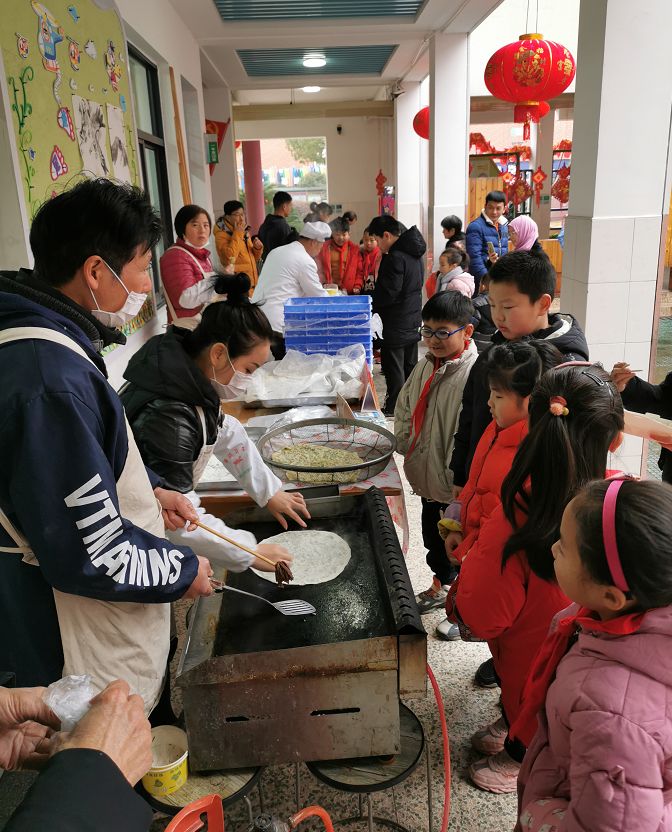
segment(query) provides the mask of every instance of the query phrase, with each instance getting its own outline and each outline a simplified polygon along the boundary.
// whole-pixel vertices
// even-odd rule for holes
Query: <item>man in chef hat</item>
[[[274,339],[272,343],[272,352],[277,361],[285,355],[284,330],[284,306],[287,300],[294,298],[324,296],[328,294],[320,281],[315,258],[320,254],[324,242],[331,237],[331,228],[327,223],[319,221],[305,223],[296,241],[272,250],[268,256],[253,295],[252,302],[264,303],[263,309],[274,331]]]

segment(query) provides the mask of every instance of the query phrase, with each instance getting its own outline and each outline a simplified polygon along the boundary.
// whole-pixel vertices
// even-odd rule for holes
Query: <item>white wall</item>
[[[122,18],[127,39],[137,50],[157,66],[159,78],[162,116],[172,216],[163,220],[172,224],[174,215],[184,203],[181,191],[173,101],[168,67],[173,66],[185,150],[188,161],[193,200],[212,212],[212,201],[203,140],[204,128],[204,114],[199,46],[182,20],[171,5],[163,0],[116,0],[116,5]],[[105,358],[111,382],[117,389],[123,381],[122,374],[131,356],[152,336],[164,331],[165,315],[159,315],[130,337],[125,346],[117,348]]]
[[[215,217],[222,213],[224,201],[237,198],[238,190],[238,181],[236,167],[232,107],[230,90],[226,87],[212,87],[203,90],[206,119],[225,122],[231,118],[231,123],[225,135],[219,154],[219,160],[210,179],[210,184]]]
[[[558,42],[567,47],[576,59],[578,40],[578,27],[580,0],[517,0],[505,0],[471,33],[469,46],[470,92],[472,96],[489,95],[483,79],[485,67],[492,54],[503,45],[516,41],[522,33],[540,32],[546,39]],[[575,86],[575,81],[566,90],[573,93]],[[528,6],[530,10],[529,17],[529,26],[526,19]],[[537,2],[538,4],[538,28],[536,28],[537,20]]]
[[[382,169],[390,184],[394,184],[393,118],[357,116],[344,118],[286,119],[259,121],[242,121],[235,124],[235,140],[325,136],[327,143],[327,169],[329,202],[343,205],[343,210],[354,210],[359,219],[355,232],[360,235],[368,221],[378,214],[378,200],[375,181],[378,171]],[[336,127],[342,125],[342,134],[338,134]]]

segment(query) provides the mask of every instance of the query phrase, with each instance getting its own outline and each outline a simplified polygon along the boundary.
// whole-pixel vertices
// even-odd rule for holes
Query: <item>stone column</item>
[[[650,0],[635,15],[630,0],[595,0],[581,4],[579,32],[569,215],[566,223],[561,308],[576,315],[585,329],[593,360],[600,360],[609,370],[616,361],[626,360],[643,378],[649,378],[653,334],[656,330],[657,289],[662,271],[661,245],[670,203],[670,151],[672,52],[669,47],[670,0]],[[628,438],[613,463],[639,473],[641,463],[642,441]]]
[[[551,210],[550,190],[553,180],[553,174],[552,170],[553,158],[554,129],[557,113],[557,109],[552,108],[549,114],[538,124],[532,126],[531,140],[532,154],[532,167],[533,173],[540,164],[547,177],[543,184],[543,189],[539,206],[537,206],[533,196],[532,200],[531,218],[535,220],[538,226],[540,239],[548,239],[550,230]],[[548,200],[543,199],[548,196]]]
[[[256,234],[265,217],[263,180],[262,173],[260,140],[254,141],[243,141],[242,145],[243,167],[244,171],[247,221],[252,229],[252,233]]]
[[[394,101],[395,112],[396,178],[396,217],[408,227],[415,225],[421,227],[422,204],[421,193],[422,166],[421,161],[421,144],[424,140],[419,137],[413,129],[412,122],[415,115],[421,109],[420,82],[403,82],[405,92]]]
[[[469,129],[470,109],[468,55],[468,34],[434,34],[430,42],[430,116],[429,185],[428,249],[434,254],[435,263],[445,245],[440,226],[441,219],[447,215],[454,214],[465,220],[468,200]]]

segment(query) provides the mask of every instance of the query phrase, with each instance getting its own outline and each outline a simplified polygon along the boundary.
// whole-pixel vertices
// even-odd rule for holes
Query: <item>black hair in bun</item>
[[[271,341],[273,333],[270,323],[259,305],[249,301],[248,293],[251,285],[249,277],[244,272],[233,275],[217,275],[214,285],[215,292],[227,296],[226,300],[211,303],[203,310],[201,322],[193,331],[186,332],[182,341],[183,347],[190,357],[195,358],[215,343],[226,343],[230,359],[248,354],[259,342]]]
[[[221,274],[217,275],[214,285],[214,291],[218,294],[227,295],[227,302],[231,304],[239,304],[248,298],[248,293],[251,287],[251,282],[247,274],[243,273],[238,273],[233,275],[227,275]]]

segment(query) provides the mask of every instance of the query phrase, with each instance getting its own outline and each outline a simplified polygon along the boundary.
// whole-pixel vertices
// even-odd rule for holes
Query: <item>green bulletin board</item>
[[[132,108],[127,47],[120,17],[115,9],[102,10],[93,0],[45,0],[3,0],[0,21],[0,73],[7,120],[16,151],[17,181],[21,181],[26,215],[31,222],[41,204],[74,184],[84,176],[101,176],[135,185],[140,185],[137,155],[137,139]],[[124,330],[127,335],[138,329],[154,315],[151,297],[139,314]]]

